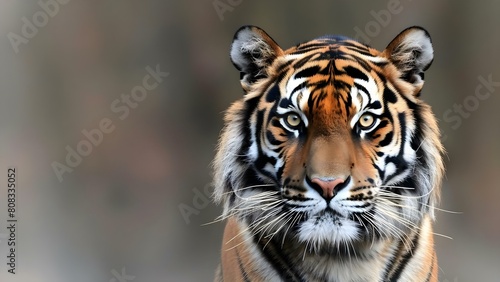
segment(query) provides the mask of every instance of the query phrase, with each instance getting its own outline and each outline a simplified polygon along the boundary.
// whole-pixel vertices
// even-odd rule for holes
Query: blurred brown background
[[[408,26],[422,25],[432,34],[436,59],[427,73],[423,96],[433,107],[445,137],[447,168],[441,208],[462,213],[437,212],[437,232],[453,238],[437,237],[441,281],[500,281],[500,187],[498,180],[500,169],[500,31],[500,1],[494,1],[273,1],[214,0],[200,1],[123,1],[42,0],[38,1],[0,1],[0,14],[0,252],[3,263],[7,254],[6,172],[9,165],[18,168],[18,262],[16,275],[7,274],[7,264],[0,263],[0,281],[122,281],[211,281],[218,261],[223,223],[204,225],[217,217],[222,209],[207,201],[205,194],[210,190],[210,166],[222,120],[222,111],[242,95],[238,73],[229,61],[228,51],[234,33],[243,23],[261,26],[284,48],[324,34],[343,34],[354,38],[360,29],[371,45],[382,50],[395,35]],[[86,154],[70,172],[63,172],[59,182],[52,165],[54,161],[66,165],[67,146]],[[143,93],[138,90],[148,74],[147,66],[169,73],[155,88]],[[90,146],[82,131],[94,132],[106,118],[112,123],[113,132],[94,135],[98,142]],[[127,100],[133,91],[140,101]],[[483,95],[481,100],[475,94],[478,87]],[[480,81],[493,80],[487,88]]]

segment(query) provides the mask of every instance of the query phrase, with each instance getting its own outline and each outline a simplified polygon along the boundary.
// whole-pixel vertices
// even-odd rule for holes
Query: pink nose
[[[338,178],[334,178],[336,179],[326,181],[322,180],[319,178],[315,178],[311,179],[311,181],[319,186],[323,192],[323,197],[328,199],[333,198],[334,194],[334,188],[340,184],[344,183],[344,179]]]

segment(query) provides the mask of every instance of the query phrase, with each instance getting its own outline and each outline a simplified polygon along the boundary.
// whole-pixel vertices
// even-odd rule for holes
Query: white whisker
[[[393,185],[380,185],[376,187],[385,188],[399,189],[406,190],[415,190],[415,188],[413,187],[396,186]]]

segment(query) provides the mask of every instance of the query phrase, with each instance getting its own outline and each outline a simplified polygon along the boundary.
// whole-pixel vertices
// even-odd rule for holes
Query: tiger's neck
[[[349,248],[324,248],[313,252],[306,250],[307,246],[292,239],[281,240],[284,238],[270,239],[265,236],[253,235],[246,224],[233,217],[228,220],[224,234],[224,239],[222,249],[222,257],[220,281],[346,281],[437,281],[437,260],[434,252],[431,220],[425,217],[421,224],[420,231],[411,235],[408,240],[402,241],[394,239],[389,239],[351,245]],[[420,280],[415,280],[416,277],[425,277]]]

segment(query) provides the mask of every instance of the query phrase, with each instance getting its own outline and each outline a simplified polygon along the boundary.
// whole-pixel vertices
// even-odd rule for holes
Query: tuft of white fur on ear
[[[412,83],[417,86],[423,86],[423,73],[431,64],[433,60],[433,49],[431,39],[429,34],[424,28],[414,26],[406,29],[399,34],[396,38],[392,40],[383,53],[398,69],[402,74],[402,78]]]
[[[278,56],[282,55],[283,51],[278,45],[266,32],[259,28],[254,26],[242,26],[236,33],[231,46],[230,55],[231,60],[235,66],[241,73],[241,82],[244,89],[257,80],[267,76],[266,69]]]

